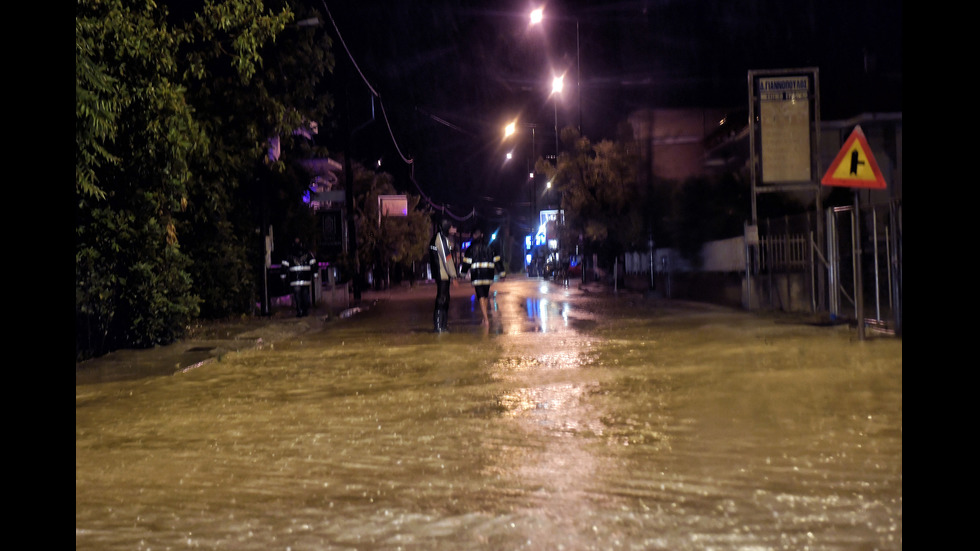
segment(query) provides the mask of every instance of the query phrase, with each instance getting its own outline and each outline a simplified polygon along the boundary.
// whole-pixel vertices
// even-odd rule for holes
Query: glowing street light
[[[581,84],[581,67],[579,21],[578,17],[564,19],[575,20],[576,36],[576,85],[578,97],[579,118],[578,127],[579,132],[582,133],[582,107]],[[530,25],[543,24],[544,15],[543,6],[530,11]]]
[[[559,152],[559,140],[558,119],[557,112],[558,96],[562,93],[563,85],[564,75],[554,77],[552,84],[552,94],[554,98],[555,126],[555,163],[557,167],[557,160]]]
[[[531,130],[531,151],[527,158],[528,183],[529,181],[531,200],[530,205],[532,209],[532,219],[537,213],[537,191],[534,185],[535,174],[531,167],[531,160],[535,155],[535,130],[539,125],[528,123],[519,123],[515,120],[507,124],[504,128],[504,136],[505,140],[509,138],[516,133],[518,124]],[[508,152],[508,160],[512,157]]]
[[[532,25],[541,23],[543,19],[543,8],[539,7],[531,11],[530,16],[531,23]]]
[[[552,92],[556,94],[560,94],[563,89],[563,83],[564,75],[554,77],[553,81],[553,85]]]

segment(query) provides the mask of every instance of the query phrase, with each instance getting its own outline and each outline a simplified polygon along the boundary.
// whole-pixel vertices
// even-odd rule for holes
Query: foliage
[[[597,254],[601,266],[609,267],[625,251],[646,251],[651,238],[658,247],[675,247],[684,258],[696,265],[700,262],[700,251],[705,242],[740,235],[744,232],[744,223],[751,218],[751,190],[745,174],[739,172],[693,177],[682,182],[661,179],[644,169],[644,161],[631,137],[632,129],[623,127],[616,142],[606,140],[594,145],[572,128],[564,129],[561,136],[566,150],[559,156],[557,167],[540,158],[534,168],[551,180],[561,194],[566,224],[559,234],[563,249],[570,250],[576,240],[580,240],[586,254]],[[792,199],[779,194],[769,194],[759,201],[760,212],[794,213],[803,208]]]
[[[639,180],[639,159],[630,142],[604,140],[595,145],[572,128],[565,128],[561,134],[566,150],[559,156],[557,168],[542,160],[537,163],[536,170],[544,173],[561,195],[566,224],[563,247],[570,248],[572,239],[581,238],[587,252],[595,252],[605,261],[610,261],[623,252],[646,245],[650,224],[646,214],[647,190]]]
[[[97,170],[105,164],[118,166],[119,160],[102,144],[115,140],[118,113],[126,106],[127,101],[118,80],[111,75],[106,68],[98,64],[94,58],[103,56],[99,47],[106,42],[106,35],[115,32],[109,30],[119,23],[120,14],[117,9],[111,11],[99,21],[91,17],[76,17],[76,195],[104,199],[105,193],[98,184]]]
[[[700,252],[705,242],[743,235],[745,223],[751,220],[751,187],[745,172],[727,172],[715,175],[692,177],[673,189],[669,213],[663,220],[668,235],[667,244],[676,248],[680,254],[694,266],[699,266],[701,261]],[[757,204],[759,216],[779,216],[804,212],[805,207],[790,195],[778,193],[766,193],[759,196]]]
[[[186,205],[189,155],[206,148],[206,140],[184,99],[184,90],[174,78],[177,64],[172,51],[177,38],[162,25],[162,14],[149,3],[136,10],[120,0],[99,2],[83,0],[77,3],[76,20],[76,210],[76,358],[123,346],[146,346],[171,341],[198,311],[198,302],[185,271],[188,261],[178,242],[175,219]]]
[[[186,40],[182,49],[189,98],[204,125],[211,130],[211,155],[196,160],[189,210],[181,230],[196,237],[188,250],[194,261],[191,270],[202,298],[202,317],[214,318],[251,313],[257,305],[264,267],[265,234],[270,226],[280,229],[283,238],[299,235],[309,239],[315,224],[308,208],[304,209],[301,199],[309,188],[309,176],[298,169],[295,161],[313,154],[306,140],[316,128],[312,121],[321,120],[333,105],[329,95],[317,92],[318,83],[333,66],[329,36],[313,27],[286,26],[294,18],[292,5],[280,2],[278,14],[263,12],[262,2],[229,2],[206,6],[203,11],[179,23]],[[297,6],[295,18],[309,18],[317,13]]]
[[[730,174],[713,177],[701,176],[688,179],[678,189],[672,216],[666,221],[672,236],[672,242],[682,256],[697,267],[701,262],[700,252],[704,242],[740,235],[744,232],[744,222],[751,219],[749,189]]]
[[[120,0],[78,0],[76,16],[76,357],[82,359],[122,347],[139,347],[168,343],[180,337],[193,317],[252,312],[257,294],[256,273],[262,271],[261,220],[253,205],[276,206],[260,193],[274,188],[285,203],[298,202],[308,183],[308,176],[276,181],[271,175],[287,175],[293,156],[310,154],[309,147],[294,144],[294,132],[325,116],[333,102],[317,90],[318,83],[333,66],[329,37],[313,28],[286,27],[295,17],[291,1],[271,0],[272,10],[256,0],[229,0],[201,5],[199,13],[188,13],[181,3],[173,3],[174,13],[150,0],[143,3]],[[281,136],[287,154],[279,160],[266,157],[270,137]],[[316,12],[299,8],[295,12],[306,18]],[[271,220],[288,216],[277,211],[268,213]]]
[[[419,263],[427,259],[430,230],[430,217],[418,208],[420,196],[407,194],[407,217],[381,216],[379,209],[379,195],[398,195],[391,175],[384,172],[373,172],[354,162],[353,180],[358,260],[363,272],[372,270],[387,278],[395,269],[411,270]]]

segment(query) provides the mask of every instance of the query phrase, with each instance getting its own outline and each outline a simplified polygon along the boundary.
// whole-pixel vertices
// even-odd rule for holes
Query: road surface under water
[[[384,301],[357,316],[264,349],[241,351],[175,376],[76,386],[76,550],[232,549],[237,550],[503,549],[784,550],[900,550],[902,546],[902,342],[891,336],[858,339],[854,327],[809,325],[712,306],[644,298],[638,294],[594,295],[554,283],[520,278],[496,283],[491,328],[482,328],[467,285],[454,287],[449,334],[432,333],[432,288]]]

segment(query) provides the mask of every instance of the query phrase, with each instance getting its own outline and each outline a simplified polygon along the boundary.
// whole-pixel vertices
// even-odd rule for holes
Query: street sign
[[[383,216],[388,216],[403,217],[408,215],[408,204],[406,195],[378,195],[379,209],[379,214]]]
[[[859,124],[854,129],[821,180],[822,185],[875,189],[886,189],[886,183],[872,154],[871,149]]]
[[[378,195],[378,226],[380,227],[382,217],[404,217],[408,215],[408,204],[406,195]]]

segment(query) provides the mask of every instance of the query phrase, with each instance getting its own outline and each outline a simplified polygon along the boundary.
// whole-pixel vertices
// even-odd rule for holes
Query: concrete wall
[[[752,310],[772,309],[789,312],[812,312],[810,273],[806,272],[770,275],[766,274],[746,276],[746,254],[744,237],[736,237],[706,243],[702,250],[702,270],[695,270],[673,249],[654,249],[654,292],[660,297],[700,301]],[[650,292],[649,253],[627,253],[624,264],[624,274],[621,282],[626,289]]]

